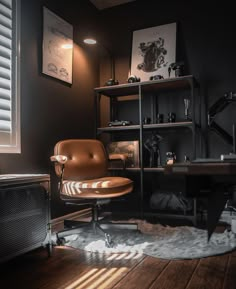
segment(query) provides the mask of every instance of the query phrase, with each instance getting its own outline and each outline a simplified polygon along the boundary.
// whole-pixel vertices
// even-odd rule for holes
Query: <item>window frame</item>
[[[12,0],[12,6],[13,24],[12,33],[13,37],[12,38],[13,42],[12,47],[13,52],[12,55],[12,78],[11,83],[12,87],[11,94],[11,106],[12,126],[11,139],[12,139],[11,143],[7,144],[1,144],[1,138],[0,141],[0,153],[21,153],[21,130],[20,107],[20,89],[21,91],[20,82],[20,51],[21,45],[20,41],[21,25],[21,0]]]

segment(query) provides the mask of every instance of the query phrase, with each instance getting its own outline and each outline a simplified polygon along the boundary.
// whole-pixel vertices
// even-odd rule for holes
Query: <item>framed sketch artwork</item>
[[[140,77],[141,81],[146,81],[151,79],[149,78],[155,75],[160,75],[165,78],[169,78],[168,68],[170,64],[176,61],[176,23],[169,24],[138,30],[133,32],[132,48],[131,63],[131,67],[130,74],[135,76]]]
[[[43,54],[42,56],[43,60],[42,71],[43,73],[69,83],[72,84],[72,68],[73,46],[73,29],[72,25],[68,23],[45,7],[43,7]]]

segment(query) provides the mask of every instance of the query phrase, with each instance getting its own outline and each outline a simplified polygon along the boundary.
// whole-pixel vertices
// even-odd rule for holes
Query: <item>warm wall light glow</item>
[[[73,47],[73,45],[71,44],[63,44],[61,47],[64,49],[72,49]]]
[[[97,41],[95,39],[91,38],[86,38],[85,40],[84,38],[84,43],[88,44],[92,44],[92,45],[97,43]]]

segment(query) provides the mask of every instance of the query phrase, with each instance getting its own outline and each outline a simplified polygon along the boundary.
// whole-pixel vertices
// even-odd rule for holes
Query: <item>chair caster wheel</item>
[[[105,239],[105,246],[108,248],[112,248],[114,245],[113,240],[112,242],[111,238],[109,234],[106,234]]]
[[[52,243],[49,243],[46,245],[48,256],[49,257],[53,256],[52,255]]]
[[[66,242],[65,238],[61,237],[63,238],[57,238],[57,245],[60,246],[64,246]]]
[[[114,244],[112,241],[108,242],[106,240],[105,245],[107,248],[113,248]]]

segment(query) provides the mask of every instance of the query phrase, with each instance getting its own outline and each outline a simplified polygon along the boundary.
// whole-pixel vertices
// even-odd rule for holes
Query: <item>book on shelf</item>
[[[138,168],[139,166],[139,141],[135,140],[133,141],[122,141],[112,142],[108,144],[106,148],[109,155],[116,154],[122,154],[126,156],[125,166],[128,168]],[[110,166],[110,168],[122,168],[123,165],[122,162],[116,161],[111,161]]]

